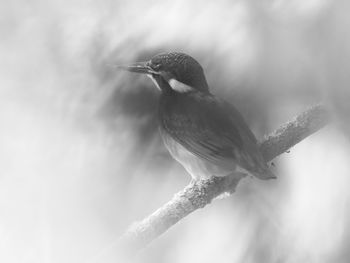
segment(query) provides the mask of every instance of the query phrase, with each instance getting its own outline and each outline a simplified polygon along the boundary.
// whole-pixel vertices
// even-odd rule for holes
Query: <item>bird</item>
[[[182,165],[191,176],[193,182],[214,177],[232,176],[238,179],[248,175],[264,180],[272,179],[276,177],[269,168],[259,148],[256,138],[237,109],[230,103],[213,95],[210,91],[202,66],[193,57],[181,52],[166,52],[154,56],[148,61],[135,63],[127,65],[118,65],[118,69],[146,75],[151,78],[155,85],[160,91],[160,95],[158,108],[159,130],[165,146],[173,158]]]

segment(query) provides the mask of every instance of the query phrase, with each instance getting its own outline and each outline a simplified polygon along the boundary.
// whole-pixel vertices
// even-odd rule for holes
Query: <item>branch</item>
[[[134,252],[144,247],[172,226],[192,212],[209,204],[214,198],[223,193],[228,191],[233,192],[240,179],[236,179],[231,177],[214,177],[207,180],[201,180],[189,185],[183,190],[176,194],[171,200],[142,221],[135,224],[129,228],[119,241],[126,248],[130,251]],[[266,161],[270,161],[277,156],[285,152],[299,142],[323,127],[329,122],[328,111],[321,105],[316,105],[308,109],[266,137],[260,144],[260,148]]]

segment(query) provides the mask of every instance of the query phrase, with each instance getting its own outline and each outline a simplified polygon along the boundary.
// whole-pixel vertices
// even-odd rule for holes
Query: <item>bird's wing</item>
[[[188,150],[199,157],[219,166],[229,168],[234,168],[237,164],[249,171],[254,171],[266,166],[258,149],[255,137],[244,121],[239,112],[229,104],[216,98],[209,94],[196,93],[190,96],[186,96],[180,105],[173,107],[166,118],[162,118],[162,127],[169,135]]]

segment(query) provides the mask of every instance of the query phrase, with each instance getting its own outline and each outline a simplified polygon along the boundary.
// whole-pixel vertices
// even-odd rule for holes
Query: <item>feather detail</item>
[[[200,177],[201,172],[203,177],[207,177],[209,172],[213,176],[224,176],[233,172],[239,167],[261,179],[269,179],[275,177],[269,170],[258,148],[256,138],[246,124],[238,111],[231,105],[223,101],[216,98],[209,93],[193,91],[193,92],[165,94],[161,96],[159,113],[162,133],[164,142],[170,152],[176,160],[180,162],[193,177]]]
[[[195,89],[190,86],[185,84],[173,78],[172,78],[168,80],[169,85],[174,91],[182,93],[189,92],[194,90]]]

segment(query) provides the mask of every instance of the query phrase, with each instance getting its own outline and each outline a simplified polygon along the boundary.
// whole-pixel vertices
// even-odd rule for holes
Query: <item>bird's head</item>
[[[175,52],[169,52],[167,53],[162,53],[155,56],[148,61],[144,62],[140,62],[125,66],[118,66],[118,68],[132,72],[145,74],[151,78],[162,92],[173,91],[182,93],[194,91],[208,92],[208,85],[201,65],[192,57],[183,53]]]

